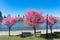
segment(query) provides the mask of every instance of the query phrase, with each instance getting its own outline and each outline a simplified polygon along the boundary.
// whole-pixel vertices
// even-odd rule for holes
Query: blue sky
[[[6,15],[11,14],[13,16],[17,15],[16,16],[19,14],[22,18],[23,16],[27,10],[32,9],[36,10],[37,11],[43,11],[43,15],[46,16],[46,14],[52,15],[60,17],[60,0],[0,0],[0,12],[1,10],[3,17],[4,15],[8,16]]]

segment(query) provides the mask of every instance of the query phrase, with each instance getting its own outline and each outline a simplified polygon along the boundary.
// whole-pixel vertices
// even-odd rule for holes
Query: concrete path
[[[16,31],[11,31],[11,35],[17,35],[22,33],[23,32],[31,32],[33,35],[34,31],[35,30],[18,30]],[[9,31],[0,31],[0,35],[8,35]],[[37,30],[35,31],[39,32],[40,31],[42,35],[43,34],[46,34],[46,30]],[[59,29],[56,29],[52,30],[52,32],[60,32],[60,30]],[[50,30],[48,30],[49,32],[50,34]]]

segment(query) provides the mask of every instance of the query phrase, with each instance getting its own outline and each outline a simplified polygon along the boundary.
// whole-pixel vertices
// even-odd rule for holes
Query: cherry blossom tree
[[[47,19],[47,25],[51,26],[50,27],[51,33],[51,39],[52,37],[52,27],[57,21],[56,17],[52,15],[48,16],[47,17],[48,21]]]
[[[18,17],[14,16],[15,17],[8,16],[8,17],[3,19],[2,24],[6,25],[7,27],[8,25],[9,31],[9,36],[10,38],[10,33],[11,27],[17,23],[20,19]]]
[[[36,28],[40,25],[38,24],[44,23],[44,17],[42,15],[43,12],[41,11],[42,12],[38,12],[34,10],[29,10],[29,12],[28,10],[24,16],[24,20],[23,18],[24,22],[24,24],[27,26],[32,26],[34,30],[34,34],[36,38]]]
[[[48,17],[48,23],[50,27],[51,33],[52,36],[52,27],[57,21],[56,17],[55,17],[51,15],[49,16]]]

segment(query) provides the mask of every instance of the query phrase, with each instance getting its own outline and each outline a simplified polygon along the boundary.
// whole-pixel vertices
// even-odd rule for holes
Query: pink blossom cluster
[[[29,10],[29,12],[28,10],[24,16],[24,19],[23,19],[26,26],[38,26],[39,24],[44,22],[44,17],[42,15],[43,12],[37,12],[34,10]]]
[[[13,17],[9,16],[9,17],[3,19],[2,24],[4,24],[8,26],[11,26],[16,24],[20,19],[19,18],[15,16]]]
[[[55,17],[51,15],[49,16],[48,17],[48,24],[50,25],[54,25],[57,21],[56,17]]]

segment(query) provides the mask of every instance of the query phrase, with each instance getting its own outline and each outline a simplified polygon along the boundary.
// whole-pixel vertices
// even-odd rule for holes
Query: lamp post
[[[48,16],[47,14],[46,21],[46,36],[47,40],[48,40]]]

